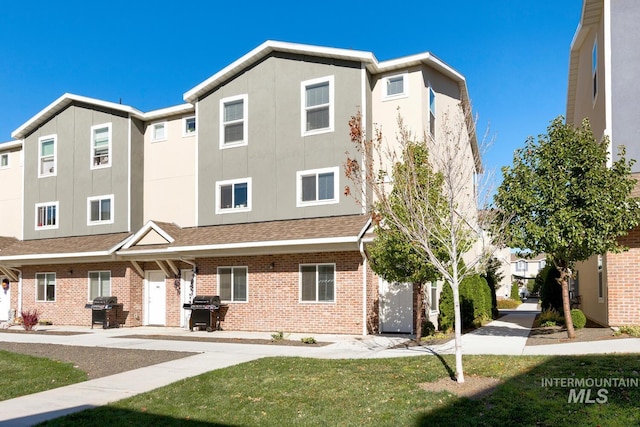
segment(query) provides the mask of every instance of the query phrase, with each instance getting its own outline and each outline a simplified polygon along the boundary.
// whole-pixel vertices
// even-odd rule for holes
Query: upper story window
[[[431,87],[429,87],[429,130],[431,137],[435,139],[436,135],[436,98],[435,93]]]
[[[111,141],[112,129],[111,123],[97,125],[91,127],[92,161],[91,168],[99,168],[111,166],[111,155],[112,145]]]
[[[56,281],[56,273],[36,273],[36,301],[42,302],[46,302],[55,301]]]
[[[251,178],[244,178],[242,179],[231,180],[218,182],[216,186],[216,213],[241,212],[246,212],[251,210]]]
[[[403,74],[386,77],[383,80],[383,99],[389,99],[403,97],[408,95],[408,73],[403,73]]]
[[[97,297],[104,296],[108,296],[112,295],[111,290],[111,271],[93,271],[88,273],[88,279],[89,283],[88,288],[88,300],[93,301]]]
[[[523,260],[521,260],[516,263],[516,271],[527,271],[527,262]]]
[[[113,223],[113,216],[112,212],[113,206],[113,195],[107,195],[109,196],[88,197],[88,225],[107,224]]]
[[[338,203],[338,177],[339,167],[303,171],[297,172],[297,207],[312,205],[323,204]]]
[[[39,137],[39,164],[38,173],[39,177],[52,176],[56,176],[56,162],[57,140],[57,135],[51,135],[47,136]]]
[[[539,270],[545,269],[544,268],[546,265],[546,260],[541,260],[539,263]]]
[[[310,265],[300,265],[300,301],[305,302],[335,302],[335,264],[314,264]]]
[[[0,168],[8,168],[9,166],[9,154],[7,153],[3,153],[1,154],[0,155]]]
[[[219,295],[222,301],[245,302],[248,300],[248,285],[247,281],[248,271],[248,267],[218,267],[218,273]]]
[[[187,117],[183,118],[183,136],[190,136],[195,135],[196,131],[196,120],[195,116],[190,116],[192,117]]]
[[[595,102],[598,91],[598,85],[597,72],[598,68],[597,37],[594,42],[592,53],[592,66],[593,94],[593,98]]]
[[[59,203],[57,202],[43,203],[36,204],[35,209],[35,230],[48,229],[53,229],[58,228],[58,220],[57,216]]]
[[[157,123],[152,124],[152,130],[151,141],[154,142],[163,141],[167,139],[167,123],[165,122],[161,122]]]
[[[247,94],[223,99],[220,102],[220,148],[225,148],[246,145],[248,142],[247,134],[248,124],[247,116],[248,112],[248,99]]]
[[[329,76],[321,78],[305,81],[301,83],[302,114],[302,120],[301,127],[303,136],[313,134],[333,131],[334,94],[334,76]]]

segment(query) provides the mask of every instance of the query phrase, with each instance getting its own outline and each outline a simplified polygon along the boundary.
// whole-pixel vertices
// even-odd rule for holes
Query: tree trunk
[[[569,273],[568,269],[564,266],[559,268],[560,272],[560,276],[558,279],[562,288],[563,310],[565,319],[565,323],[567,330],[567,334],[569,339],[574,339],[576,336],[571,315],[571,311],[569,293]]]
[[[455,284],[451,283],[453,293],[454,311],[454,323],[455,339],[456,379],[458,383],[464,383],[464,377],[462,359],[462,325],[460,305],[459,288],[458,283]]]
[[[416,333],[416,337],[415,339],[418,344],[421,342],[422,334],[422,326],[424,306],[424,297],[423,293],[424,289],[424,283],[416,283],[417,289],[418,298],[417,303],[416,324],[415,329]]]

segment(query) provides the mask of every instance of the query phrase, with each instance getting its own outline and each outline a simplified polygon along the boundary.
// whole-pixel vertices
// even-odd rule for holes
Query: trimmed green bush
[[[542,285],[540,291],[540,298],[542,311],[552,308],[561,313],[563,309],[562,298],[562,289],[557,280],[560,276],[560,272],[552,265],[547,264],[537,276],[541,276]]]
[[[583,312],[579,309],[572,309],[570,313],[571,313],[571,316],[573,323],[574,328],[579,329],[584,328],[586,324],[587,320],[586,317]]]
[[[492,318],[492,305],[491,290],[485,279],[479,275],[474,275],[464,279],[460,285],[460,299],[462,323],[463,328],[468,328],[484,321]],[[439,308],[440,312],[438,320],[440,330],[445,331],[453,329],[454,325],[453,292],[449,284],[445,283],[440,298]]]
[[[513,282],[511,288],[510,295],[510,299],[515,300],[520,300],[520,295],[518,282]]]

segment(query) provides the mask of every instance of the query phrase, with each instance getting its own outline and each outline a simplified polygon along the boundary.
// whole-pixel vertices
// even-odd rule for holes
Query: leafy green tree
[[[563,308],[569,338],[575,338],[575,333],[570,314],[569,281],[576,262],[583,261],[594,255],[625,250],[616,240],[640,223],[639,199],[629,196],[636,182],[630,175],[632,162],[625,159],[625,150],[621,146],[617,159],[608,165],[608,154],[609,141],[606,137],[599,142],[595,139],[587,120],[577,127],[565,123],[561,115],[551,122],[546,135],[540,135],[537,142],[530,136],[524,147],[515,152],[513,166],[503,168],[503,181],[495,197],[495,201],[501,216],[509,221],[505,231],[509,246],[529,249],[534,255],[545,253],[560,273],[558,280],[562,290]]]
[[[372,270],[390,283],[397,282],[416,284],[418,297],[415,329],[416,333],[416,342],[421,342],[424,307],[424,285],[439,278],[437,271],[431,264],[427,262],[417,249],[411,244],[405,236],[392,226],[378,227],[372,244],[367,247]]]

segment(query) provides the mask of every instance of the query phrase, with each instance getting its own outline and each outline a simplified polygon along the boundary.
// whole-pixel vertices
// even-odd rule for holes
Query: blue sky
[[[65,92],[126,104],[143,111],[148,111],[180,104],[184,93],[266,40],[274,40],[370,51],[381,61],[429,51],[465,75],[478,123],[479,137],[487,131],[495,141],[483,161],[489,170],[512,164],[513,150],[522,146],[528,136],[544,133],[551,119],[565,112],[569,47],[580,17],[582,0],[476,0],[391,2],[387,1],[349,2],[330,0],[312,4],[296,1],[267,2],[167,1],[26,1],[22,2],[2,2],[0,9],[0,141],[11,141],[11,132]]]

